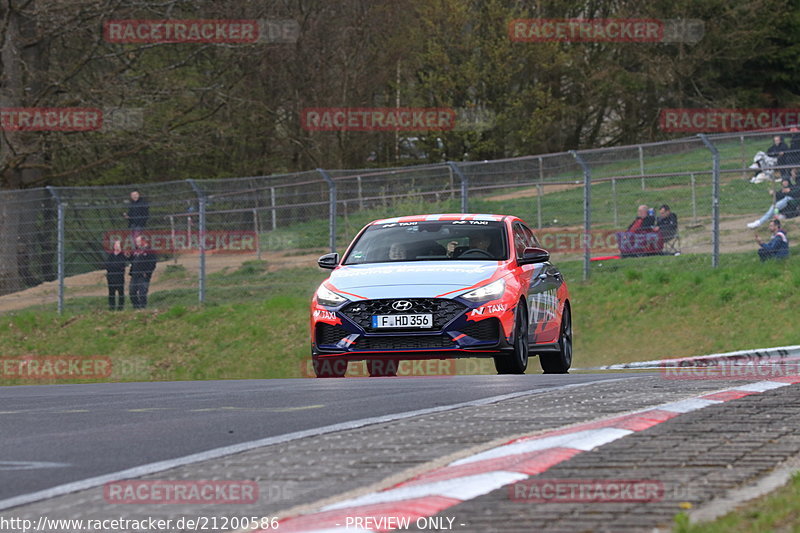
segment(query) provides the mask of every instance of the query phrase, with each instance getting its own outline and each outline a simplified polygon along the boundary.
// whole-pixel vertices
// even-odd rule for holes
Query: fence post
[[[469,211],[468,204],[468,178],[462,171],[456,162],[448,161],[447,164],[452,171],[458,176],[460,180],[461,196],[461,213],[466,213]]]
[[[317,171],[323,178],[328,185],[329,189],[329,244],[330,252],[336,252],[336,226],[337,204],[337,192],[336,185],[334,181],[327,171],[321,168],[316,168]]]
[[[543,161],[542,156],[538,157],[539,167],[539,183],[537,189],[537,229],[541,231],[542,225],[542,206],[543,184],[544,179],[543,170]]]
[[[253,219],[254,227],[256,238],[256,248],[257,258],[260,262],[261,258],[260,233],[259,221],[257,209],[254,208],[252,211],[253,213]]]
[[[644,168],[644,164],[643,147],[639,144],[638,148],[640,168],[641,184],[641,189],[645,191],[645,181],[644,177],[645,175]]]
[[[611,181],[612,193],[613,213],[613,217],[614,227],[619,227],[618,218],[618,202],[616,184],[616,178],[612,176]]]
[[[747,168],[747,157],[746,159],[744,140],[744,135],[739,135],[740,141],[740,149],[742,161],[742,168],[745,169]],[[742,175],[743,178],[746,178],[747,173],[745,170]]]
[[[697,224],[696,196],[696,181],[695,174],[691,172],[690,177],[691,181],[692,211],[692,216],[693,224]]]
[[[57,270],[58,284],[57,311],[59,315],[63,314],[64,305],[65,279],[65,218],[64,205],[56,188],[48,185],[46,188],[57,204]]]
[[[271,218],[272,228],[273,232],[276,229],[277,225],[276,202],[276,196],[275,187],[270,187],[271,213]]]
[[[584,251],[583,272],[583,281],[588,280],[590,272],[590,245],[591,217],[591,172],[589,167],[581,156],[574,150],[570,150],[569,152],[583,169],[584,183],[583,208],[584,206],[584,224],[583,247]]]
[[[720,215],[719,211],[720,195],[720,155],[718,150],[705,134],[698,134],[705,146],[709,149],[712,154],[712,267],[715,268],[719,266],[719,261]]]
[[[174,216],[172,215],[168,215],[168,219],[170,224],[171,242],[171,249],[173,252],[173,262],[176,266],[178,262],[178,256],[176,246],[176,234]]]
[[[205,303],[206,266],[205,245],[206,219],[206,194],[198,187],[193,179],[188,179],[187,181],[190,185],[198,198],[198,209],[199,213],[198,230],[199,264],[198,287],[198,299],[200,304]]]

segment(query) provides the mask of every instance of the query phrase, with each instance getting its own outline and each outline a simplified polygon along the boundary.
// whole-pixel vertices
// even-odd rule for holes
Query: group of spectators
[[[668,241],[676,237],[678,232],[678,222],[677,215],[671,211],[670,207],[666,204],[662,204],[657,213],[646,205],[642,204],[637,208],[637,216],[631,224],[627,228],[626,232],[637,233],[658,231],[664,241]]]
[[[128,252],[123,251],[122,243],[119,239],[113,242],[111,251],[107,253],[105,263],[106,275],[108,286],[108,302],[111,311],[124,309],[125,293],[125,270],[130,265],[129,272],[130,282],[128,291],[133,309],[142,309],[146,307],[150,281],[156,266],[156,257],[143,233],[149,217],[149,203],[135,190],[130,193],[130,204],[127,212],[123,213],[123,217],[127,219],[134,247],[132,251]]]
[[[769,227],[772,237],[765,243],[756,232],[755,239],[759,245],[758,254],[762,261],[773,258],[784,258],[789,256],[789,243],[785,232],[782,228],[782,220],[800,215],[800,166],[789,167],[793,165],[800,165],[800,131],[793,127],[790,141],[791,147],[787,146],[781,135],[774,136],[772,146],[768,149],[767,154],[776,158],[778,166],[788,167],[780,169],[781,185],[778,189],[770,189],[769,193],[772,198],[772,204],[761,217],[747,224],[748,228],[755,229],[769,221]]]

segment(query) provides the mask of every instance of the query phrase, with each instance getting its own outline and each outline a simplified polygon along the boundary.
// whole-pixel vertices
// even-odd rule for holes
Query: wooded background
[[[141,122],[136,128],[73,133],[2,131],[0,188],[137,183],[180,179],[259,175],[316,168],[354,168],[452,160],[479,160],[649,141],[678,136],[660,131],[658,119],[661,108],[698,107],[736,108],[797,107],[800,99],[800,8],[795,0],[676,0],[643,2],[631,0],[340,0],[230,0],[0,0],[1,42],[0,107],[82,107],[141,109]],[[697,19],[705,23],[705,34],[697,43],[512,43],[506,30],[511,19],[537,17]],[[104,41],[103,22],[116,19],[295,19],[301,27],[297,42],[284,44],[121,44]],[[300,112],[305,107],[445,107],[471,111],[475,120],[453,131],[432,133],[356,132],[308,132],[301,127]],[[404,135],[417,138],[413,149],[397,148]]]

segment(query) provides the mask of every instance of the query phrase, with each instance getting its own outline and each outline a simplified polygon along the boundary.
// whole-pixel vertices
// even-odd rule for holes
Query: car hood
[[[499,267],[499,261],[439,261],[437,262],[400,262],[388,264],[349,265],[340,267],[333,271],[328,281],[335,289],[369,299],[403,297],[433,297],[461,289],[466,289],[487,280],[493,276]]]

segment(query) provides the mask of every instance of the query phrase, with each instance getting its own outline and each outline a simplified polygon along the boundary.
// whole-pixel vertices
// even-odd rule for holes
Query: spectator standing
[[[138,190],[133,190],[130,194],[130,203],[127,212],[122,215],[128,220],[128,226],[131,231],[132,236],[134,240],[143,231],[147,224],[149,217],[149,204],[146,199],[141,196]]]
[[[758,254],[761,260],[765,261],[769,259],[786,258],[789,254],[789,244],[788,239],[785,233],[781,228],[781,222],[777,219],[770,222],[769,228],[772,233],[772,238],[767,243],[763,243],[757,232],[755,235],[755,240],[759,245]]]
[[[122,245],[120,239],[113,242],[113,251],[107,254],[105,263],[106,275],[108,286],[108,296],[109,310],[113,311],[118,310],[123,310],[125,298],[124,285],[124,279],[125,269],[128,262],[128,258],[122,249]]]
[[[142,309],[146,308],[150,281],[153,273],[156,267],[156,258],[149,246],[145,236],[139,235],[135,239],[135,243],[136,247],[132,255],[131,260],[130,274],[131,280],[129,289],[131,302],[134,309]]]

